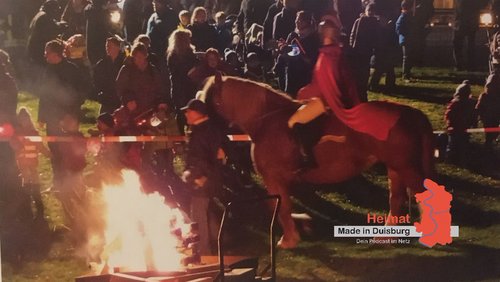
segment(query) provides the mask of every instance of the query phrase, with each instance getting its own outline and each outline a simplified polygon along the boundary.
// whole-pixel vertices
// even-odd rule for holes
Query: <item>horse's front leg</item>
[[[283,230],[283,235],[278,242],[278,247],[286,249],[294,248],[300,240],[300,236],[296,228],[295,223],[292,218],[292,203],[289,192],[290,185],[284,184],[277,181],[266,181],[268,193],[271,195],[278,194],[281,198],[281,206],[278,215],[279,222]]]

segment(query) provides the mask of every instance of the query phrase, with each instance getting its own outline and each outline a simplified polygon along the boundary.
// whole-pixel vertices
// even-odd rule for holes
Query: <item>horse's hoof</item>
[[[293,238],[285,238],[285,236],[282,236],[279,241],[278,240],[277,246],[282,249],[291,249],[295,248],[300,240],[300,236],[296,235],[297,236],[293,236]]]

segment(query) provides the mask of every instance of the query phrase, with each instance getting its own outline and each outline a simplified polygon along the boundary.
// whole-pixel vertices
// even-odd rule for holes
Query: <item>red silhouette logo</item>
[[[420,243],[428,247],[432,247],[436,244],[446,245],[452,242],[450,231],[451,231],[451,216],[450,212],[452,197],[450,193],[446,191],[444,186],[440,186],[431,180],[427,179],[424,182],[424,187],[428,190],[426,191],[415,195],[417,203],[418,203],[421,209],[421,221],[414,223],[417,232],[421,232],[422,236],[419,240]]]

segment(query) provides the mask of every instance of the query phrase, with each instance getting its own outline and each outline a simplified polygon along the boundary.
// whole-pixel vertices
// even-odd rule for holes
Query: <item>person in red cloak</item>
[[[340,36],[340,25],[338,21],[331,17],[319,23],[319,32],[322,39],[323,46],[320,50],[319,56],[315,66],[312,82],[300,90],[297,98],[309,101],[297,110],[288,121],[288,125],[296,135],[300,138],[301,125],[306,124],[327,111],[327,106],[339,120],[354,130],[370,135],[379,140],[387,140],[390,131],[400,116],[399,110],[390,103],[373,102],[369,103],[360,103],[357,87],[346,57],[343,52]],[[311,152],[312,148],[302,148],[304,166],[315,166]]]

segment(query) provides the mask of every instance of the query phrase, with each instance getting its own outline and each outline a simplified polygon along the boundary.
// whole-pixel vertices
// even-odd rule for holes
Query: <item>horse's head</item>
[[[277,110],[296,107],[296,104],[289,98],[277,92],[267,85],[236,77],[224,76],[218,74],[207,80],[201,98],[208,106],[210,115],[216,115],[221,117],[227,121],[237,125],[246,132],[251,132],[266,115]]]

